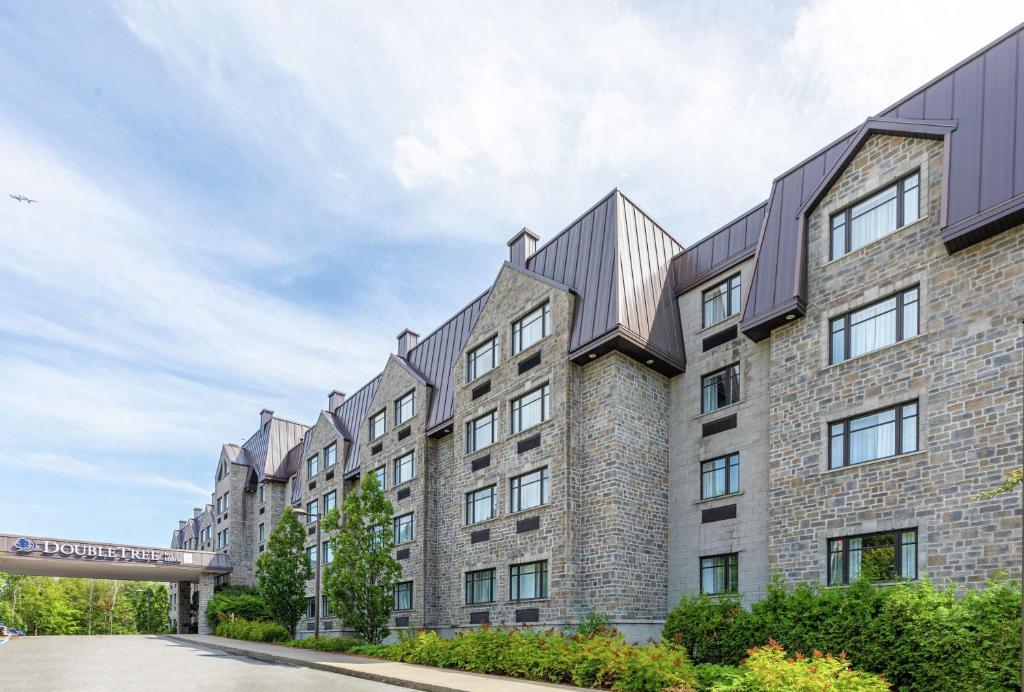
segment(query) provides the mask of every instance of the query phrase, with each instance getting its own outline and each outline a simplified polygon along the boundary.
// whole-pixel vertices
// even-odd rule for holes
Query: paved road
[[[339,690],[347,692],[402,692],[405,688],[358,679],[334,673],[260,661],[211,650],[155,636],[67,636],[63,637],[26,637],[12,640],[0,647],[0,690],[15,692],[57,691],[91,692],[121,690],[194,691],[300,692],[320,690]]]

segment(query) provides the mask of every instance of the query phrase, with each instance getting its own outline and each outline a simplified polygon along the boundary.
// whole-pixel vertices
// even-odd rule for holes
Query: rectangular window
[[[471,524],[478,523],[493,518],[495,514],[496,485],[491,486],[470,492],[466,494],[466,523]]]
[[[336,462],[336,454],[337,450],[336,443],[333,443],[324,449],[324,468],[330,468],[334,466]]]
[[[731,553],[722,555],[709,556],[700,558],[701,579],[701,593],[712,595],[726,593],[738,593],[738,553]]]
[[[322,543],[321,550],[324,564],[330,564],[333,560],[333,551],[329,541],[323,541]]]
[[[321,595],[321,612],[320,614],[322,618],[327,618],[332,616],[329,600],[326,595]]]
[[[397,486],[413,479],[415,471],[414,460],[414,452],[410,452],[395,460],[394,461],[394,485]]]
[[[703,301],[703,316],[702,327],[708,327],[722,321],[738,312],[740,308],[741,296],[741,276],[737,274],[716,285],[703,291],[702,297]]]
[[[222,513],[223,509],[223,496],[219,496],[216,500],[216,510],[217,514]]]
[[[229,544],[229,530],[224,528],[223,533],[223,547],[227,547]]]
[[[917,578],[917,529],[908,529],[888,532],[832,539],[828,543],[828,585],[850,584],[861,578],[874,582]]]
[[[394,542],[396,545],[413,541],[415,539],[414,528],[414,517],[413,512],[394,518]]]
[[[493,411],[466,423],[466,449],[467,453],[471,453],[489,446],[495,442],[496,436],[496,412]]]
[[[829,424],[829,468],[836,468],[918,451],[918,405],[915,401]]]
[[[264,503],[266,498],[265,497],[265,486],[261,483],[258,487],[258,499],[260,503]]]
[[[384,545],[384,525],[376,525],[371,527],[371,531],[373,535],[372,544],[375,548],[382,548]]]
[[[229,508],[229,492],[225,492],[223,496],[223,509],[226,513],[227,512]]]
[[[834,364],[918,335],[918,286],[899,293],[831,320],[830,325],[830,362]]]
[[[512,354],[515,355],[533,345],[548,335],[549,313],[549,304],[547,302],[512,324]]]
[[[411,419],[415,414],[415,390],[409,392],[394,402],[395,414],[394,413],[395,427]]]
[[[306,555],[308,559],[311,566],[315,568],[317,561],[317,546],[313,545],[315,546],[310,546],[305,549]]]
[[[510,566],[510,600],[515,601],[543,598],[548,597],[548,562],[540,561]]]
[[[901,227],[916,221],[919,217],[919,173],[915,172],[892,185],[832,216],[830,221],[831,237],[831,259],[834,259],[876,240]]]
[[[510,480],[510,512],[516,512],[546,504],[549,499],[549,476],[548,467],[540,469],[517,477]]]
[[[497,363],[497,337],[493,337],[467,353],[467,383],[474,380],[493,369]]]
[[[314,455],[307,459],[307,478],[311,478],[317,475],[319,471],[319,455]]]
[[[315,598],[311,596],[306,598],[306,618],[315,618]]]
[[[740,366],[738,362],[725,368],[702,377],[702,413],[710,412],[739,401],[740,395]]]
[[[329,512],[336,507],[336,491],[331,491],[323,496],[324,512],[325,516]]]
[[[413,607],[413,581],[407,581],[405,582],[400,582],[395,585],[394,598],[394,610],[398,611],[403,610],[411,610]]]
[[[382,465],[374,470],[373,473],[381,490],[386,490],[386,467]]]
[[[265,524],[261,522],[258,526],[258,540],[262,543],[265,539]]]
[[[701,500],[739,492],[739,454],[737,453],[710,460],[701,463]]]
[[[316,521],[319,515],[319,501],[315,499],[307,503],[306,509],[307,513],[306,519],[306,523],[312,523]]]
[[[512,401],[511,406],[511,434],[515,434],[540,423],[547,419],[549,414],[549,387],[547,383],[540,387]]]
[[[382,436],[385,432],[386,414],[386,410],[382,410],[371,417],[369,423],[369,440],[372,441]]]
[[[487,569],[467,572],[465,576],[465,604],[472,605],[491,603],[495,601],[495,577],[496,569]]]

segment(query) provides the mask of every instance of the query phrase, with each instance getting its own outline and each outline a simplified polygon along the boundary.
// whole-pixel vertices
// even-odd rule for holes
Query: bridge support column
[[[214,576],[210,574],[202,574],[198,586],[198,610],[197,617],[199,634],[212,634],[213,629],[212,624],[207,622],[206,613],[207,605],[214,594]]]
[[[177,634],[189,634],[190,616],[191,590],[191,582],[183,581],[177,583]]]

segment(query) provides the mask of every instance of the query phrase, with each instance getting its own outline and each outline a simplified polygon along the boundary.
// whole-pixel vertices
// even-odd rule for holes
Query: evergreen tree
[[[391,554],[394,543],[392,523],[393,505],[386,499],[373,474],[364,478],[360,489],[349,494],[343,503],[341,513],[335,508],[324,519],[323,529],[328,532],[333,556],[332,562],[325,566],[324,590],[333,611],[364,640],[371,643],[380,643],[389,633],[388,622],[392,611],[395,586],[401,574],[401,567]]]
[[[274,621],[288,628],[294,637],[296,625],[306,608],[305,582],[312,577],[312,567],[304,549],[305,531],[290,507],[286,507],[279,520],[269,537],[266,550],[256,560],[256,575],[257,590],[266,602],[270,614]]]

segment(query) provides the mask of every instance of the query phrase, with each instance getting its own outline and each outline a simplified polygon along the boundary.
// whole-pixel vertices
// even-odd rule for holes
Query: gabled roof
[[[931,122],[942,125],[957,124],[947,138],[945,216],[941,239],[951,254],[1024,221],[1024,91],[1024,23],[880,113],[878,119]],[[778,177],[774,182],[758,244],[754,273],[744,306],[741,328],[753,340],[763,340],[790,315],[802,316],[806,301],[806,261],[797,213],[819,189],[824,178],[855,145],[863,124]]]
[[[361,425],[367,414],[367,410],[380,383],[381,375],[378,375],[344,402],[339,408],[336,416],[346,439],[350,442],[343,472],[346,477],[359,470],[359,461],[358,454],[361,444],[361,437],[358,433]]]
[[[286,458],[289,451],[300,441],[309,426],[281,418],[273,417],[242,445],[247,462],[255,472],[259,483],[266,478],[285,480],[289,477],[285,472]]]
[[[395,362],[400,367],[410,374],[413,378],[423,384],[428,385],[432,384],[424,374],[406,360],[394,354],[389,355],[388,363]]]

